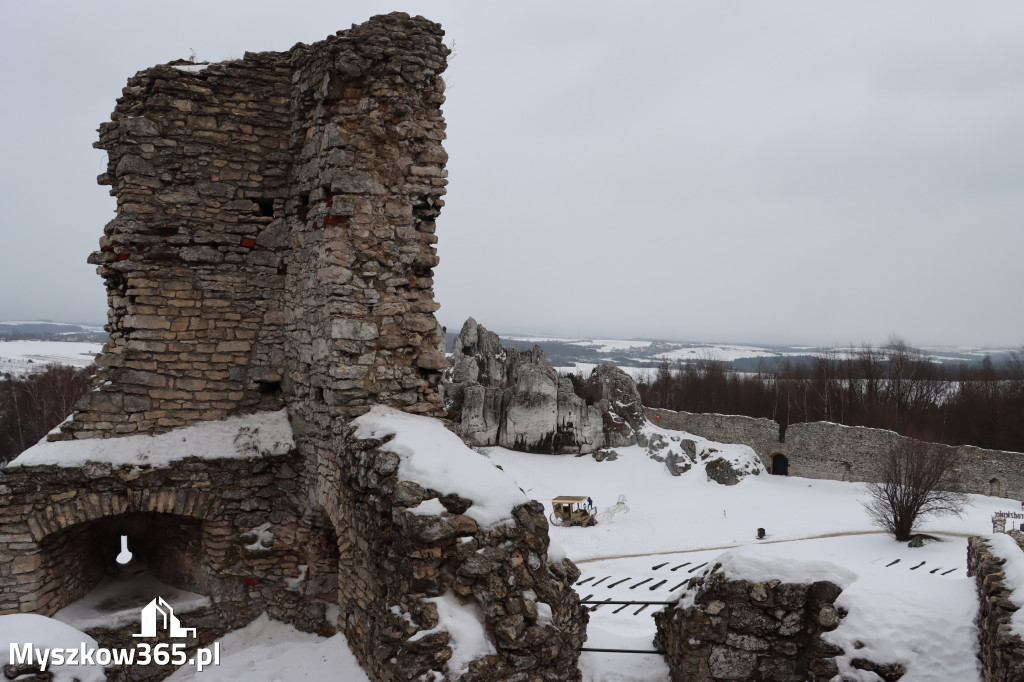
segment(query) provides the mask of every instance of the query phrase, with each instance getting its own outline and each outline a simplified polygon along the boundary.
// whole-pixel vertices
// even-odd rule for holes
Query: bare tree
[[[867,484],[869,498],[862,503],[874,523],[893,535],[898,542],[911,539],[915,526],[929,517],[949,515],[962,516],[967,502],[966,494],[960,492],[956,450],[951,448],[906,438],[897,438],[884,456],[879,471],[879,481]]]

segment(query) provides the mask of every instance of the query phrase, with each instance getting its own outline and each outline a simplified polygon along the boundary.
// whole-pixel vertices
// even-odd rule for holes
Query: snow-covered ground
[[[843,359],[855,358],[861,348],[834,344],[819,346],[797,345],[760,345],[748,343],[686,342],[664,340],[606,339],[591,339],[548,336],[514,335],[501,335],[506,342],[558,344],[559,354],[571,358],[573,353],[564,346],[576,346],[587,354],[579,359],[590,361],[613,362],[618,365],[649,365],[661,362],[712,360],[726,362],[745,359],[770,358],[780,359],[804,356],[827,356]],[[926,346],[919,348],[935,362],[954,362],[978,360],[989,354],[997,362],[1014,349],[1003,347],[981,348],[977,347]]]
[[[981,680],[974,654],[977,632],[973,623],[978,608],[974,581],[965,576],[966,538],[940,534],[941,540],[914,550],[879,533],[743,546],[729,551],[711,550],[580,562],[581,576],[575,587],[585,601],[675,601],[684,591],[687,579],[704,574],[718,561],[726,572],[753,580],[776,578],[798,581],[829,579],[845,588],[836,605],[850,610],[840,627],[825,637],[848,652],[838,659],[843,672],[853,679],[876,680],[872,674],[850,669],[847,662],[855,655],[884,663],[902,662],[909,670],[904,680],[943,682]],[[593,605],[586,647],[650,650],[655,631],[652,613],[663,606]],[[643,656],[584,652],[583,665],[591,682],[667,680],[667,675],[660,655]],[[855,641],[865,646],[855,650]]]
[[[626,495],[631,513],[616,515],[614,522],[587,529],[552,527],[551,536],[575,561],[615,556],[727,547],[754,542],[757,528],[766,528],[768,540],[792,540],[827,535],[877,532],[860,504],[863,488],[860,484],[767,475],[749,477],[732,487],[711,482],[699,469],[674,478],[662,463],[650,459],[641,447],[618,448],[618,460],[599,462],[590,457],[535,455],[494,448],[484,450],[490,459],[516,480],[528,495],[550,507],[550,499],[560,495],[583,495],[592,497],[599,509],[614,504],[619,494]],[[1019,502],[981,496],[970,496],[972,504],[963,518],[947,517],[924,524],[923,531],[974,534],[991,532],[991,513],[1021,507]]]
[[[16,376],[34,371],[50,363],[83,367],[87,366],[95,361],[95,357],[102,349],[103,344],[97,343],[26,340],[0,342],[0,374],[10,373]]]
[[[779,357],[781,353],[756,347],[721,344],[700,344],[675,349],[657,354],[655,357],[673,362],[680,360],[701,360],[730,361],[742,358],[773,357]]]
[[[209,597],[190,592],[167,585],[148,573],[143,573],[123,579],[105,578],[97,587],[84,597],[57,612],[53,618],[83,631],[96,626],[117,627],[139,620],[141,611],[157,594],[178,613],[183,613],[212,604]]]
[[[341,633],[328,639],[302,632],[262,615],[246,627],[228,634],[220,640],[221,654],[219,664],[198,672],[191,666],[184,666],[168,678],[168,682],[279,682],[336,680],[340,682],[370,682],[370,678],[364,672],[349,649],[347,641]]]
[[[0,666],[0,670],[12,663],[13,653],[11,645],[22,647],[30,644],[36,649],[46,651],[49,661],[49,652],[53,650],[76,650],[83,647],[91,651],[98,647],[96,640],[77,629],[59,621],[36,614],[10,614],[0,616]],[[53,674],[53,682],[105,682],[106,676],[102,666],[96,664],[88,665],[69,665],[61,663],[56,665],[48,665],[47,671]]]
[[[648,348],[653,341],[645,340],[594,339],[596,340],[576,341],[571,344],[591,348],[599,353],[611,353]]]
[[[575,589],[587,600],[673,601],[683,593],[685,580],[708,570],[717,561],[784,578],[787,567],[814,565],[846,586],[838,603],[851,613],[829,638],[848,652],[839,662],[851,680],[878,680],[874,674],[848,668],[857,641],[865,645],[855,653],[883,663],[901,662],[907,667],[906,682],[978,681],[980,677],[975,657],[977,596],[973,580],[966,577],[966,535],[990,533],[992,512],[1019,507],[1016,501],[974,495],[963,518],[947,517],[926,522],[922,529],[942,539],[913,550],[873,528],[860,503],[864,487],[860,484],[765,475],[752,476],[729,488],[709,480],[698,467],[677,478],[637,446],[619,449],[618,460],[599,462],[590,457],[557,457],[519,453],[497,448],[485,449],[487,456],[511,475],[530,496],[548,505],[556,495],[590,495],[599,508],[612,505],[622,493],[631,511],[590,529],[553,527],[550,536],[583,571]],[[600,606],[591,614],[588,647],[650,650],[654,634],[653,611],[662,607]],[[659,655],[584,653],[580,664],[589,682],[643,682],[667,679],[667,670]],[[768,530],[765,540],[755,539],[760,526]]]

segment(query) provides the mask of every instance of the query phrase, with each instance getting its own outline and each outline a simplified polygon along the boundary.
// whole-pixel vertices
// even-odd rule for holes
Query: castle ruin
[[[507,522],[487,527],[466,514],[474,501],[399,478],[399,456],[386,449],[387,438],[358,438],[350,421],[379,403],[415,415],[441,416],[438,388],[444,361],[433,293],[435,226],[447,182],[442,74],[448,53],[439,24],[394,12],[314,43],[205,66],[182,62],[152,67],[132,76],[96,145],[108,153],[108,171],[99,178],[117,200],[117,212],[90,258],[108,286],[110,340],[100,357],[96,387],[49,439],[85,443],[162,433],[215,420],[241,419],[232,458],[201,451],[203,444],[181,444],[182,458],[165,467],[110,464],[7,466],[0,474],[0,612],[53,614],[116,574],[113,568],[119,535],[131,536],[139,559],[160,581],[210,597],[210,608],[186,617],[204,642],[265,612],[309,631],[343,631],[364,669],[373,679],[574,680],[587,617],[571,587],[579,572],[569,561],[549,558],[546,521],[540,504],[528,501],[509,510]],[[479,612],[492,651],[457,670],[448,666],[455,645],[439,623],[436,599],[444,594]],[[272,421],[286,420],[295,443],[263,444],[258,431]],[[429,514],[409,511],[432,499],[442,510]],[[109,642],[125,635],[111,630],[96,635]],[[167,673],[133,671],[134,679]]]

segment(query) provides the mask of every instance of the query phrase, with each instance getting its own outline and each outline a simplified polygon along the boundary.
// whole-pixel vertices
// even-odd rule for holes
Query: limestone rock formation
[[[475,446],[498,445],[516,450],[557,454],[590,453],[603,448],[635,444],[645,419],[635,383],[627,374],[610,365],[599,365],[585,383],[584,392],[588,398],[577,395],[571,381],[546,364],[546,357],[539,345],[527,351],[502,346],[498,336],[469,317],[455,339],[453,363],[447,372],[442,387],[446,405],[465,439]]]
[[[635,381],[627,374],[616,366],[604,364],[596,366],[587,381],[586,392],[598,396],[602,415],[604,432],[607,446],[616,447],[631,445],[637,443],[637,435],[647,421],[643,409]]]

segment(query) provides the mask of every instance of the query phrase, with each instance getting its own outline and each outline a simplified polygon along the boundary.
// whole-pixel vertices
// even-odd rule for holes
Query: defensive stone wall
[[[107,285],[109,341],[99,357],[98,388],[83,399],[73,421],[64,425],[60,437],[106,437],[163,430],[205,419],[219,419],[239,410],[279,407],[283,362],[283,302],[289,247],[284,211],[290,191],[291,67],[289,53],[261,53],[237,61],[200,67],[164,65],[150,68],[129,79],[110,121],[102,125],[96,146],[108,152],[108,171],[98,179],[117,198],[117,216],[105,227],[99,250],[90,256]]]
[[[810,422],[789,425],[786,432],[786,455],[789,460],[789,474],[804,477],[848,481],[868,481],[877,480],[875,476],[878,465],[885,453],[900,437],[896,432],[860,427],[850,427],[828,422]]]
[[[429,600],[449,595],[469,609],[479,610],[483,628],[496,650],[474,662],[461,676],[449,666],[446,678],[483,682],[498,680],[578,680],[576,661],[584,641],[588,614],[572,587],[580,571],[569,561],[548,561],[548,527],[542,506],[534,501],[515,507],[508,522],[485,529],[465,513],[473,501],[454,494],[444,494],[398,478],[399,456],[380,448],[387,440],[354,437],[353,427],[337,422],[333,450],[323,452],[318,464],[319,482],[314,491],[338,531],[340,552],[338,597],[350,646],[374,680],[432,679],[431,671],[444,671],[452,651],[448,633],[439,628],[438,604]],[[415,509],[431,501],[442,504],[445,512],[429,516]]]
[[[285,210],[292,246],[286,289],[286,390],[294,414],[325,428],[332,418],[358,416],[373,403],[387,404],[409,412],[439,415],[443,412],[436,388],[446,361],[437,348],[442,337],[433,312],[440,307],[433,299],[433,267],[437,265],[435,227],[447,181],[444,120],[440,108],[444,100],[442,75],[448,54],[440,25],[388,15],[341,33],[314,47],[293,49],[291,156],[294,160],[291,195]]]
[[[980,601],[980,606],[978,618],[980,653],[986,682],[1019,682],[1024,679],[1024,643],[1019,634],[1013,634],[1010,622],[1013,614],[1020,608],[1008,598],[1015,588],[1006,582],[1003,569],[1006,559],[994,552],[989,541],[981,537],[971,537],[968,541],[968,575],[976,578]],[[1024,553],[1024,536],[1019,531],[1010,534]]]
[[[787,460],[788,474],[802,477],[846,481],[875,481],[878,464],[892,444],[903,437],[892,431],[862,427],[851,427],[828,422],[811,422],[788,425],[784,443],[779,441],[779,425],[772,420],[735,415],[701,414],[650,408],[644,407],[644,413],[650,421],[664,428],[683,431],[719,442],[746,444],[755,451],[769,470],[773,467],[773,455],[783,455]],[[953,449],[959,457],[961,484],[965,492],[1024,500],[1024,453],[991,450],[966,446],[938,446]]]
[[[771,455],[785,451],[785,446],[779,442],[779,425],[773,420],[735,415],[692,413],[650,408],[645,407],[644,412],[648,420],[663,428],[683,431],[715,441],[723,443],[737,443],[749,446],[758,454],[766,468],[771,468]]]
[[[849,481],[877,481],[876,471],[882,458],[893,443],[901,439],[910,440],[891,431],[859,427],[851,427],[825,422],[792,424],[787,428],[785,454],[789,460],[789,473],[796,476]],[[1011,452],[988,450],[971,446],[937,446],[944,449],[951,449],[958,455],[960,482],[965,492],[1024,500],[1024,455]]]

